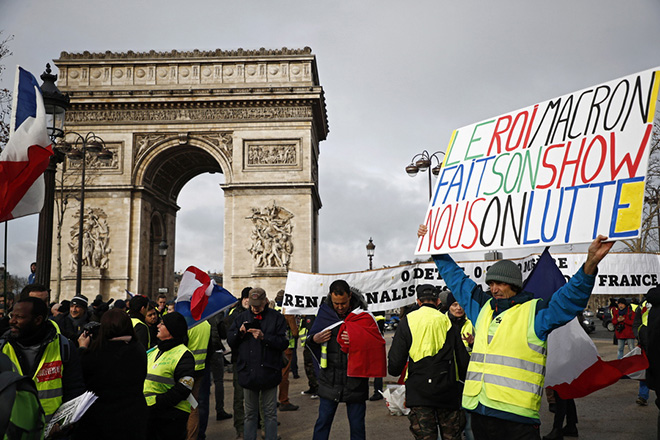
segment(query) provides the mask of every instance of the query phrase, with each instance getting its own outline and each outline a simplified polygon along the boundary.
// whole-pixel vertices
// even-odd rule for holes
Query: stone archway
[[[63,53],[55,63],[60,70],[59,88],[72,98],[66,121],[66,130],[81,133],[94,131],[116,155],[111,165],[88,161],[85,206],[101,211],[107,222],[106,267],[83,264],[83,290],[89,296],[120,297],[128,290],[153,295],[163,282],[172,292],[177,199],[183,185],[202,172],[224,173],[224,286],[236,295],[244,285],[263,286],[272,297],[285,283],[287,270],[318,271],[318,212],[321,206],[318,190],[319,142],[325,139],[328,131],[323,92],[318,79],[315,57],[307,47],[301,50],[281,50],[142,53]],[[71,230],[78,220],[74,199],[63,220],[63,231]],[[63,297],[72,297],[75,274],[65,269]],[[164,261],[158,254],[158,245],[163,239],[170,245]],[[80,170],[66,161],[62,173],[74,176]],[[74,193],[80,187],[66,187]]]

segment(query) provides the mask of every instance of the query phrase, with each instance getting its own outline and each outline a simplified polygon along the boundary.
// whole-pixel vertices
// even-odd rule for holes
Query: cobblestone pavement
[[[653,403],[656,394],[652,391],[649,406],[641,407],[635,403],[638,390],[638,381],[624,379],[611,386],[576,401],[579,420],[578,427],[580,440],[647,440],[656,439],[656,428],[658,409]],[[299,348],[299,359],[300,379],[290,379],[290,399],[292,403],[300,406],[299,410],[290,412],[278,412],[280,424],[278,434],[285,440],[307,440],[312,438],[313,427],[318,413],[318,401],[302,395],[301,391],[307,389],[307,383],[302,366],[302,354]],[[367,416],[366,423],[368,439],[401,439],[412,438],[407,418],[390,416],[383,400],[374,402],[367,401]],[[616,347],[612,343],[612,335],[600,326],[600,321],[596,319],[597,331],[592,336],[602,359],[609,360],[616,358]],[[215,421],[215,413],[212,408],[207,431],[207,439],[232,439],[236,437],[232,420]],[[330,438],[337,440],[349,440],[348,423],[344,405],[339,406]],[[553,414],[548,411],[548,406],[544,399],[541,410],[541,434],[547,434],[552,428]],[[225,409],[231,413],[233,390],[230,374],[225,374]],[[388,375],[384,383],[395,383],[396,379]],[[389,345],[393,335],[391,331],[385,334]],[[214,408],[213,398],[210,407]]]

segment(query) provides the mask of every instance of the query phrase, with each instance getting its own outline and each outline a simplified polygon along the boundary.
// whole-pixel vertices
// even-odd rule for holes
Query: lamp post
[[[423,150],[423,152],[415,155],[411,160],[411,163],[405,168],[407,173],[410,177],[416,176],[418,172],[423,172],[428,170],[429,200],[432,198],[432,187],[431,174],[437,176],[440,171],[442,162],[439,155],[444,155],[445,153],[440,151],[430,154],[427,150]],[[436,166],[432,167],[434,159],[436,163]]]
[[[72,144],[64,141],[62,148],[68,151],[67,156],[72,162],[76,162],[80,161],[81,165],[80,213],[79,217],[77,261],[76,268],[76,295],[81,295],[82,269],[83,262],[84,222],[85,183],[86,175],[86,165],[88,157],[96,157],[102,162],[111,162],[113,158],[113,153],[106,148],[103,140],[92,132],[88,132],[85,136],[75,132],[67,132],[65,136],[72,136],[76,139]]]
[[[372,270],[372,260],[374,255],[375,247],[376,247],[371,237],[370,238],[368,244],[366,245],[368,260],[369,258],[369,270]]]
[[[59,147],[53,147],[54,153],[51,157],[47,168],[44,173],[44,184],[45,188],[44,205],[39,216],[39,225],[37,243],[37,268],[35,274],[35,282],[44,285],[48,290],[50,281],[52,252],[54,207],[55,193],[55,180],[57,165],[64,160],[64,154]],[[41,76],[43,83],[41,87],[47,119],[47,128],[49,136],[54,145],[64,134],[63,128],[65,112],[69,105],[69,96],[61,93],[55,84],[58,76],[51,73],[50,64],[47,64],[45,72]]]
[[[167,255],[168,245],[164,238],[163,239],[159,244],[158,247],[159,256],[160,254],[162,262],[161,277],[161,287],[165,289],[165,279],[166,259]]]

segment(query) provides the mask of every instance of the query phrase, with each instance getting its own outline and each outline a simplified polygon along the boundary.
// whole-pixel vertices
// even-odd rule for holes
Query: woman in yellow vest
[[[539,439],[539,412],[545,373],[547,338],[550,332],[571,320],[585,308],[594,285],[598,264],[612,248],[614,242],[605,242],[607,237],[600,235],[590,245],[586,262],[568,282],[554,293],[548,302],[534,298],[533,294],[522,290],[522,274],[520,268],[510,260],[501,260],[491,266],[486,273],[487,292],[466,275],[448,254],[432,255],[440,274],[475,327],[476,333],[463,394],[463,407],[471,412],[472,429],[476,439]],[[426,235],[427,227],[421,224],[417,236]]]
[[[186,425],[191,408],[191,404],[188,400],[194,384],[195,361],[193,355],[186,346],[188,328],[184,317],[176,311],[163,316],[163,320],[158,327],[158,345],[147,352],[147,376],[144,386],[144,394],[149,408],[148,425],[148,432],[157,440],[172,440],[185,439],[187,435]]]

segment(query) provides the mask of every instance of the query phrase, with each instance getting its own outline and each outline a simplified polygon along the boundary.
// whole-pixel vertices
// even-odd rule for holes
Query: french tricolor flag
[[[554,330],[548,337],[548,355],[546,365],[545,386],[554,389],[562,399],[572,399],[582,397],[613,384],[622,377],[648,368],[648,360],[644,353],[630,356],[617,360],[605,361],[601,359],[594,343],[575,318],[565,325]],[[546,300],[566,282],[546,247],[523,288],[534,293],[536,297]]]
[[[51,144],[47,131],[45,108],[40,88],[34,76],[23,68],[17,67],[9,141],[0,154],[0,222],[40,212],[44,201],[44,183],[42,175],[49,163],[49,158],[53,153]]]
[[[184,273],[180,283],[175,306],[175,310],[183,315],[187,322],[189,329],[234,305],[238,301],[232,294],[222,287],[216,284],[214,280],[210,278],[208,274],[194,266],[189,266]]]

